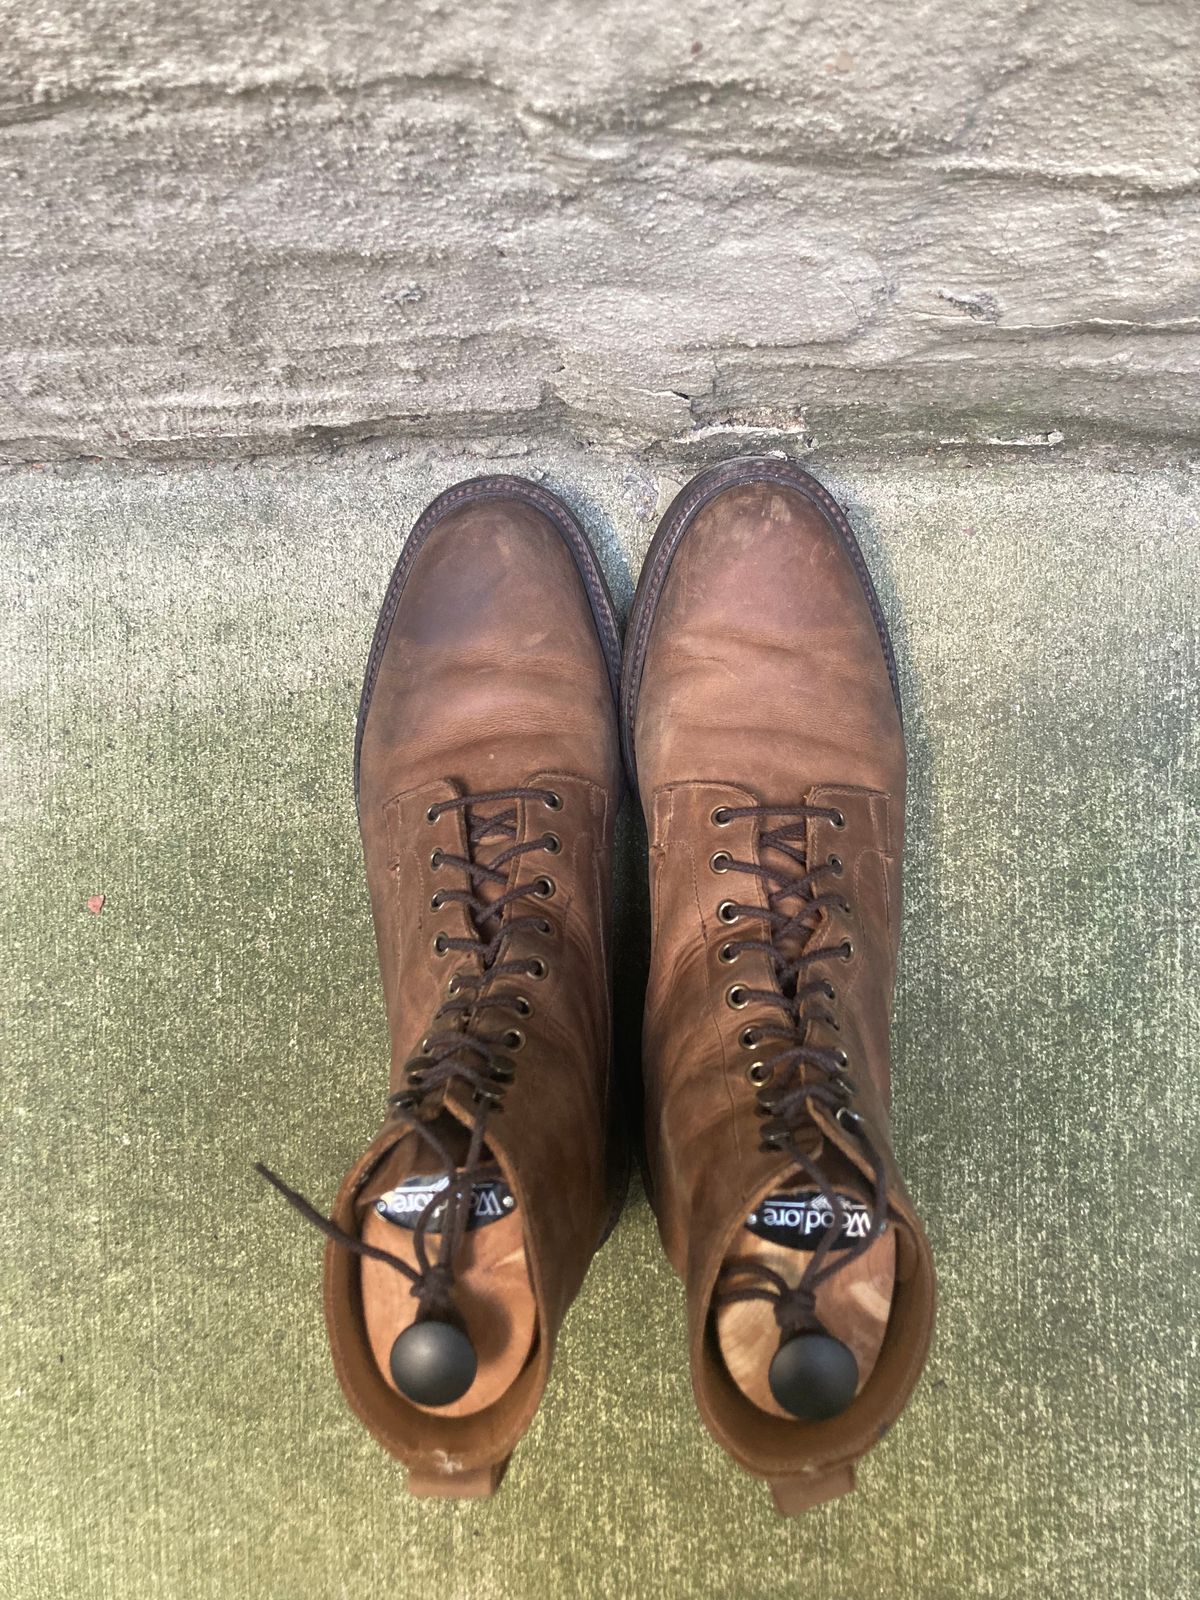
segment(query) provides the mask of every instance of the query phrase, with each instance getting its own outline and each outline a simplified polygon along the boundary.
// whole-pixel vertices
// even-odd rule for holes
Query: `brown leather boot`
[[[771,1482],[779,1511],[793,1513],[852,1489],[855,1464],[901,1412],[927,1358],[936,1289],[929,1245],[898,1173],[889,1138],[889,1030],[899,931],[906,757],[893,656],[877,598],[844,514],[818,482],[785,461],[749,459],[725,464],[698,476],[672,504],[649,550],[629,625],[622,688],[622,733],[628,770],[641,795],[650,842],[652,949],[644,1028],[647,1154],[652,1195],[666,1252],[687,1285],[692,1376],[698,1407],[713,1436],[745,1469]]]
[[[619,1207],[621,1186],[609,1161],[609,891],[614,820],[622,789],[615,712],[620,643],[610,600],[593,552],[570,513],[553,495],[527,481],[499,476],[461,484],[439,497],[418,520],[394,570],[368,660],[356,741],[356,794],[392,1044],[387,1118],[343,1182],[329,1221],[271,1178],[328,1236],[324,1300],[334,1365],[351,1407],[381,1443],[407,1465],[413,1492],[449,1496],[490,1495],[542,1396],[560,1323]]]

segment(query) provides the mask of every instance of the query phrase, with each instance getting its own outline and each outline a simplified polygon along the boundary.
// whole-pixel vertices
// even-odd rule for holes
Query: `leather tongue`
[[[467,1390],[446,1403],[436,1398],[419,1399],[410,1389],[407,1398],[441,1416],[471,1415],[494,1403],[516,1379],[528,1359],[536,1333],[536,1307],[526,1259],[518,1201],[493,1165],[491,1174],[474,1182],[467,1227],[452,1263],[455,1326],[431,1330],[426,1322],[419,1343],[430,1343],[434,1333],[452,1357],[470,1347],[477,1365]],[[356,1206],[362,1240],[416,1266],[415,1231],[418,1220],[433,1203],[425,1235],[428,1260],[438,1261],[444,1208],[437,1208],[437,1197],[446,1187],[448,1178],[433,1147],[414,1132],[401,1137],[362,1189]],[[362,1311],[375,1362],[389,1387],[397,1391],[393,1365],[399,1339],[416,1322],[419,1304],[408,1278],[383,1262],[363,1258],[361,1266]],[[459,1162],[466,1156],[469,1133],[447,1115],[439,1119],[435,1130],[444,1148]],[[436,1381],[427,1394],[437,1395]]]

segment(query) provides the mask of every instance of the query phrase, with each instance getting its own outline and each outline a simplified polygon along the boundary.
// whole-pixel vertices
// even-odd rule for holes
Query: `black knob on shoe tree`
[[[460,1328],[450,1322],[427,1319],[414,1323],[400,1334],[392,1345],[389,1361],[390,1371],[397,1388],[406,1398],[420,1405],[434,1407],[449,1405],[464,1396],[474,1381],[477,1370],[477,1357],[469,1338]]]
[[[771,1392],[778,1404],[796,1418],[809,1421],[820,1421],[837,1415],[846,1409],[854,1398],[858,1384],[858,1367],[853,1352],[842,1342],[824,1333],[812,1332],[795,1336],[782,1344],[772,1360],[768,1375]]]

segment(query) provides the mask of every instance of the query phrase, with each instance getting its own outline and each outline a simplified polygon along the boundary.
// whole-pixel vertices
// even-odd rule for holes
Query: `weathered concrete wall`
[[[74,7],[0,0],[4,65],[0,104],[0,443],[8,456],[268,450],[315,437],[410,432],[444,435],[566,426],[577,436],[678,452],[718,428],[779,428],[793,444],[886,440],[902,447],[950,440],[1149,441],[1180,452],[1200,433],[1200,11],[1191,0],[917,1],[863,6],[860,0],[700,0],[682,5],[351,0],[343,5],[107,0]]]

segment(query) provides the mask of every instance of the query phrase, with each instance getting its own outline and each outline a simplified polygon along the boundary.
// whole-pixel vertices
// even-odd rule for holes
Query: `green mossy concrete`
[[[911,1409],[862,1470],[859,1494],[787,1525],[706,1438],[692,1409],[683,1348],[682,1294],[663,1261],[645,1201],[636,1194],[566,1324],[551,1390],[495,1502],[420,1504],[344,1407],[324,1353],[317,1241],[250,1172],[262,1157],[323,1202],[378,1120],[387,1056],[349,778],[357,684],[385,580],[411,518],[441,485],[489,466],[529,471],[534,455],[491,461],[354,453],[332,462],[11,475],[0,480],[5,699],[3,1242],[5,1440],[0,1592],[17,1600],[285,1600],[713,1596],[842,1600],[1061,1597],[1161,1600],[1194,1592],[1196,1349],[1197,909],[1200,481],[1183,474],[1109,475],[1065,466],[893,467],[837,462],[824,475],[848,501],[895,631],[909,721],[912,785],[906,934],[896,1036],[897,1141],[939,1257],[943,1298],[937,1350]],[[559,450],[544,463],[597,537],[622,603],[670,484],[640,465]]]

